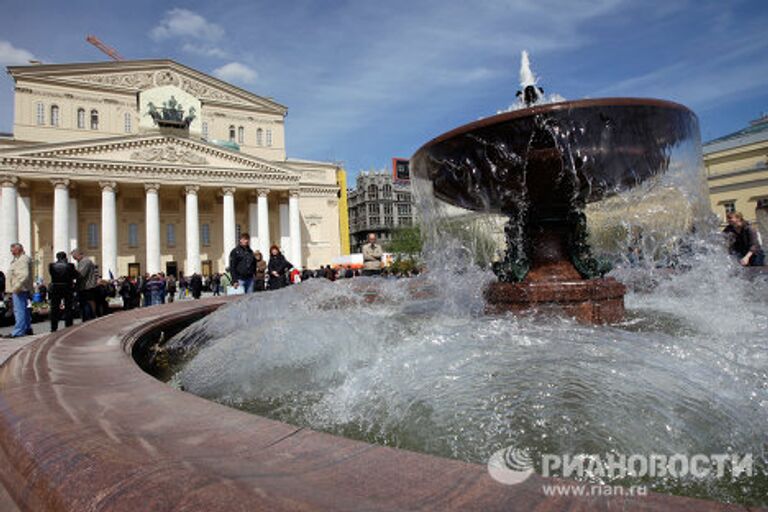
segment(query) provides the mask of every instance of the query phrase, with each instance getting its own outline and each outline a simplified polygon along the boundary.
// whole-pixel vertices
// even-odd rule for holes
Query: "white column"
[[[200,246],[200,235],[198,205],[198,198],[197,194],[199,189],[198,185],[190,185],[185,187],[186,195],[186,259],[185,276],[191,276],[192,274],[201,272]]]
[[[32,227],[31,216],[31,200],[29,196],[17,195],[17,215],[18,219],[17,223],[18,229],[18,240],[23,246],[27,254],[34,259],[32,248],[32,235],[31,231]]]
[[[16,186],[18,182],[18,178],[11,176],[1,176],[0,181],[2,202],[1,205],[2,209],[0,223],[0,267],[6,274],[11,261],[10,249],[10,245],[18,241],[17,200],[17,191]]]
[[[159,189],[159,184],[145,184],[146,200],[146,220],[145,224],[146,234],[146,267],[145,272],[151,274],[155,274],[161,271],[160,231],[160,218],[159,197],[158,193]]]
[[[279,243],[281,250],[287,259],[292,263],[292,247],[290,241],[289,209],[289,203],[280,201],[278,205],[279,219],[279,230],[280,234]]]
[[[53,251],[54,255],[59,252],[68,252],[69,244],[69,179],[54,179],[50,181],[54,187],[53,222]]]
[[[223,239],[224,261],[228,263],[230,251],[235,248],[238,243],[236,239],[237,233],[235,214],[235,206],[234,199],[235,187],[222,187],[223,199]]]
[[[115,278],[119,277],[117,269],[117,241],[118,237],[117,228],[116,203],[116,190],[117,186],[115,182],[99,182],[102,192],[101,231],[102,256],[100,264],[100,275],[105,279]]]
[[[258,190],[258,227],[259,249],[266,260],[269,260],[269,248],[270,244],[269,233],[269,224],[268,217],[269,213],[268,208],[268,198],[269,190],[265,189]]]
[[[288,260],[297,268],[302,268],[302,254],[301,229],[299,203],[299,190],[291,190],[289,196],[289,220],[290,232],[291,254],[292,259]]]
[[[256,196],[249,196],[248,210],[250,241],[250,246],[255,250],[260,248],[258,229],[258,206],[256,202]],[[266,254],[263,255],[266,260]]]
[[[69,223],[69,252],[79,247],[78,236],[78,230],[79,226],[78,221],[78,207],[77,198],[70,197],[69,202],[69,213],[68,217]]]

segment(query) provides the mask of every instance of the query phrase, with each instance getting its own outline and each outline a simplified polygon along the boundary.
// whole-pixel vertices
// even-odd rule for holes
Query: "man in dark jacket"
[[[5,293],[6,283],[6,278],[4,273],[0,269],[0,298],[1,300]]]
[[[56,255],[56,262],[49,264],[49,272],[51,277],[50,292],[50,314],[51,332],[56,332],[58,327],[61,314],[61,305],[63,301],[65,310],[64,315],[65,327],[69,327],[73,325],[73,303],[75,287],[79,274],[75,266],[67,261],[67,254],[59,251]]]
[[[200,274],[194,273],[190,279],[189,286],[190,291],[194,299],[200,299],[202,290],[202,278]]]
[[[256,270],[256,262],[253,250],[249,246],[250,237],[248,233],[242,233],[239,238],[239,245],[231,251],[230,256],[229,267],[231,271],[233,280],[237,280],[244,293],[252,293],[254,285],[254,278]]]

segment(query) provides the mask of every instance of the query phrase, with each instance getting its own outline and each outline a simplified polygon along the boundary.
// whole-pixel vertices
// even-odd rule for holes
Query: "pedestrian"
[[[166,292],[165,283],[157,274],[153,274],[148,280],[145,287],[145,304],[152,306],[162,304],[163,298]]]
[[[51,277],[49,317],[51,326],[51,332],[57,331],[61,315],[61,305],[64,304],[64,317],[65,327],[69,327],[73,325],[73,305],[76,282],[79,275],[74,265],[67,261],[67,254],[61,251],[56,254],[56,262],[49,263],[49,273]]]
[[[173,275],[169,275],[166,279],[166,288],[167,298],[169,303],[173,303],[176,295],[177,287],[176,281]]]
[[[742,212],[734,212],[728,215],[728,225],[724,231],[730,238],[730,252],[739,259],[739,263],[743,266],[763,266],[765,263],[765,255],[760,243],[759,236],[754,227],[744,219]]]
[[[4,272],[0,270],[0,299],[1,301],[5,293],[6,287],[6,277]]]
[[[281,288],[287,284],[286,279],[286,274],[293,266],[285,258],[277,245],[273,245],[270,249],[270,257],[267,270],[268,270],[269,280],[269,288],[273,290]]]
[[[131,279],[130,277],[125,277],[120,285],[119,290],[119,294],[123,301],[123,310],[129,310],[135,308],[135,298],[137,291],[135,283]]]
[[[189,284],[189,288],[192,295],[195,300],[201,299],[202,287],[202,277],[199,273],[194,273],[190,279]]]
[[[187,288],[188,286],[188,282],[183,273],[179,273],[178,284],[178,288],[179,292],[178,299],[183,299],[186,295]]]
[[[15,325],[11,334],[5,337],[14,338],[33,334],[31,323],[31,313],[28,307],[28,303],[30,299],[30,294],[33,288],[32,261],[24,252],[23,246],[19,243],[14,243],[10,245],[10,250],[13,257],[8,274],[8,285],[12,294],[13,306],[15,321]]]
[[[218,272],[213,275],[211,280],[212,282],[213,296],[220,296],[221,292],[221,276]]]
[[[380,244],[377,244],[377,236],[373,233],[368,233],[368,242],[362,248],[364,263],[363,276],[377,276],[381,274],[382,264],[383,250]]]
[[[246,294],[253,292],[254,280],[256,269],[256,263],[253,250],[249,247],[250,235],[247,233],[242,233],[239,238],[239,245],[230,251],[229,262],[229,267],[232,274],[232,279],[237,281]]]
[[[254,258],[256,262],[256,266],[254,286],[254,291],[264,291],[266,287],[267,262],[265,261],[261,251],[254,251]]]
[[[96,291],[98,283],[95,265],[92,260],[84,255],[80,249],[74,249],[71,253],[72,257],[77,261],[76,267],[79,274],[77,282],[77,294],[80,307],[82,321],[84,322],[95,318],[96,306]]]

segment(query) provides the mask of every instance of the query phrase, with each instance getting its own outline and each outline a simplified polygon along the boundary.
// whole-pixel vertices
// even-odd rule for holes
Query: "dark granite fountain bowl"
[[[533,309],[559,309],[585,323],[611,323],[622,319],[624,287],[614,279],[601,277],[608,270],[592,257],[587,242],[587,228],[583,208],[587,204],[630,189],[667,171],[675,147],[699,138],[698,118],[688,109],[676,103],[650,99],[610,98],[564,102],[532,107],[490,117],[458,128],[434,139],[420,148],[412,158],[411,167],[415,177],[431,181],[435,197],[459,208],[508,215],[506,258],[494,268],[501,281],[491,285],[486,292],[489,313]]]

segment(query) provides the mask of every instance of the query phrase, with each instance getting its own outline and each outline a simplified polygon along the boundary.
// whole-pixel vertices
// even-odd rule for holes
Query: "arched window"
[[[99,114],[97,110],[93,109],[90,113],[90,128],[93,130],[98,130],[99,128]]]
[[[386,199],[391,199],[392,197],[392,187],[387,184],[383,186],[383,198]]]
[[[266,145],[267,147],[271,147],[272,145],[272,131],[271,129],[267,129],[266,132]]]
[[[369,185],[367,192],[368,196],[368,200],[374,200],[378,199],[378,189],[376,185],[372,184],[373,185]]]
[[[208,138],[208,124],[207,122],[203,122],[202,125],[202,138],[205,140],[209,139]]]
[[[259,147],[263,145],[263,132],[262,128],[258,128],[256,134],[256,143]]]
[[[244,127],[240,126],[239,128],[238,126],[238,142],[239,144],[243,144],[244,142]]]
[[[36,119],[37,125],[44,125],[45,123],[45,115],[44,106],[42,102],[38,102],[36,106]]]
[[[124,129],[125,133],[131,133],[132,131],[132,118],[130,113],[126,112],[125,114],[124,112]]]
[[[230,125],[229,128],[229,139],[231,142],[235,142],[236,133],[235,132],[235,127],[234,125]]]
[[[59,126],[59,107],[56,105],[52,105],[50,109],[50,122],[51,126]]]
[[[85,111],[82,107],[77,110],[77,128],[82,129],[86,128],[85,127]]]

